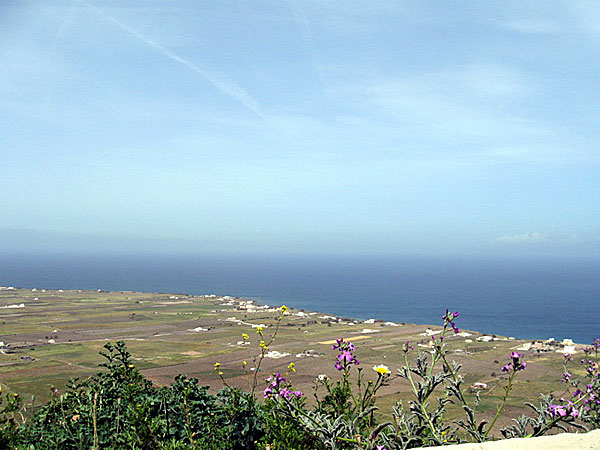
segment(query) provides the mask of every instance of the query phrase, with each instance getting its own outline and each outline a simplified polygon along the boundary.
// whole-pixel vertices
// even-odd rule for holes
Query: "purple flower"
[[[335,368],[339,371],[343,370],[343,367],[337,360],[334,365]]]
[[[386,449],[385,449],[384,445],[377,445],[376,448],[376,450],[388,450]]]
[[[548,411],[552,416],[557,417],[564,417],[568,414],[567,413],[564,407],[561,405],[550,404],[548,407]]]
[[[337,357],[339,361],[349,363],[353,362],[354,358],[350,351],[346,350],[344,351],[342,351]]]
[[[344,339],[342,338],[338,338],[340,339],[336,339],[336,344],[332,345],[332,349],[334,350],[340,348],[341,348],[344,343]]]
[[[511,368],[511,365],[509,364],[507,364],[501,368],[501,371],[505,372],[509,372]]]
[[[461,330],[457,327],[456,326],[454,322],[451,322],[451,325],[453,329],[455,334],[459,333],[460,331]]]
[[[279,392],[279,396],[288,399],[290,398],[290,396],[292,393],[289,389],[285,388]]]
[[[272,393],[272,387],[269,385],[264,391],[263,397],[266,399],[267,398],[269,398]]]
[[[297,398],[299,399],[300,398],[305,395],[304,394],[304,393],[300,391],[294,391],[292,394]]]

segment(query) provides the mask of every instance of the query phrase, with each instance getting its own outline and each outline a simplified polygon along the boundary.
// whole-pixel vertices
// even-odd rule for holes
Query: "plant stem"
[[[508,383],[505,388],[505,392],[501,403],[497,410],[497,411],[493,419],[488,428],[484,434],[485,439],[491,431],[497,420],[504,408],[509,394],[512,389],[513,381],[516,375],[517,371],[513,369],[513,372],[509,376]]]
[[[407,352],[404,353],[405,366],[407,370],[408,379],[411,385],[414,395],[418,400],[418,391],[414,383],[410,370],[410,366],[408,360]],[[421,407],[423,414],[426,419],[430,429],[433,435],[436,440],[440,441],[439,437],[437,436],[436,429],[429,416],[426,408],[423,403],[419,403]]]

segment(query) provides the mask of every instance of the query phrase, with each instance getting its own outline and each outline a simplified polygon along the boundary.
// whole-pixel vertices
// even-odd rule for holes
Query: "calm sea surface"
[[[600,335],[600,260],[519,260],[366,258],[248,257],[103,256],[93,255],[16,255],[0,254],[0,285],[31,288],[127,290],[200,294],[212,293],[257,298],[266,303],[279,304],[361,319],[374,318],[403,322],[437,324],[445,308],[461,311],[458,323],[461,328],[522,338],[571,338],[580,343],[587,343]]]

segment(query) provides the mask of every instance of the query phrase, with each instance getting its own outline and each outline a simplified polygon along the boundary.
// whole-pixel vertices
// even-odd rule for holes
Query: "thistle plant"
[[[525,403],[537,414],[533,416],[522,416],[517,419],[513,419],[514,424],[501,431],[505,437],[535,437],[540,436],[555,428],[565,431],[569,431],[569,427],[585,430],[600,427],[600,370],[599,365],[600,339],[595,339],[592,345],[581,348],[584,356],[579,362],[584,371],[584,380],[577,379],[568,367],[573,360],[573,355],[566,353],[564,354],[562,382],[567,385],[567,390],[560,398],[556,399],[551,396],[543,396],[539,405]]]
[[[478,421],[476,417],[479,400],[478,394],[473,402],[469,402],[463,389],[463,378],[459,373],[461,365],[448,360],[447,336],[461,332],[455,322],[460,313],[447,310],[442,317],[443,323],[439,337],[431,336],[431,351],[427,353],[419,352],[414,358],[414,364],[408,358],[414,348],[408,341],[403,345],[404,366],[399,369],[398,375],[409,382],[413,396],[407,410],[401,401],[396,406],[393,413],[395,428],[386,431],[383,436],[390,447],[403,449],[421,446],[442,445],[461,442],[460,429],[464,430],[475,442],[483,442],[488,440],[495,425],[504,410],[509,395],[512,390],[517,374],[525,369],[527,365],[522,354],[513,351],[509,356],[509,362],[500,369],[507,375],[502,399],[489,426],[485,420]],[[444,418],[449,403],[460,404],[465,417],[450,424]],[[442,369],[436,369],[440,364]]]
[[[376,394],[381,387],[386,385],[391,373],[388,367],[381,364],[373,366],[375,379],[365,380],[365,375],[355,354],[356,349],[353,343],[339,338],[331,348],[338,351],[333,363],[334,368],[340,372],[340,377],[334,381],[321,374],[317,379],[314,392],[316,408],[312,410],[306,410],[304,393],[293,389],[292,384],[283,376],[277,373],[266,379],[267,385],[263,394],[265,401],[274,406],[276,410],[286,416],[289,420],[315,439],[312,449],[316,445],[331,449],[362,448],[377,448],[376,440],[379,434],[388,424],[377,425],[374,418]],[[319,395],[319,387],[325,387],[324,396]],[[296,369],[290,364],[287,375]],[[356,380],[353,382],[353,372],[356,368]]]

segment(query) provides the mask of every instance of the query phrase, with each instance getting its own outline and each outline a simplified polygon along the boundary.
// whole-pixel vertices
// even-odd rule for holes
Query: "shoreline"
[[[4,291],[19,290],[29,290],[32,292],[52,292],[61,293],[68,292],[87,293],[128,294],[183,296],[192,298],[219,299],[241,303],[253,302],[268,308],[263,309],[272,312],[277,310],[281,305],[276,305],[270,304],[260,297],[254,297],[234,296],[214,294],[195,294],[185,293],[141,291],[132,290],[76,289],[57,289],[33,288],[18,286],[0,286],[0,292]],[[439,324],[409,322],[395,322],[377,318],[361,319],[346,317],[320,311],[310,311],[306,314],[311,315],[315,315],[320,314],[319,318],[323,320],[331,319],[331,321],[346,324],[352,323],[357,324],[376,324],[384,326],[416,326],[427,327],[426,329],[441,328]],[[477,335],[490,337],[495,340],[526,341],[530,341],[532,344],[542,342],[546,344],[557,343],[578,347],[589,345],[576,342],[569,338],[559,340],[552,337],[544,338],[523,338],[516,336],[506,336],[501,334],[461,328],[462,331]],[[304,312],[307,310],[298,308],[288,303],[289,309]]]
[[[264,327],[264,336],[269,337],[278,329],[278,335],[259,369],[266,375],[277,372],[284,373],[292,361],[297,369],[294,385],[304,392],[310,392],[316,377],[323,374],[335,379],[339,374],[333,364],[332,342],[340,338],[354,342],[363,367],[372,375],[371,368],[382,363],[394,371],[403,365],[403,346],[408,340],[416,351],[429,352],[434,338],[441,333],[442,326],[390,322],[374,319],[364,321],[288,307],[280,326],[276,328],[280,306],[253,299],[212,294],[177,294],[130,291],[19,289],[0,289],[0,368],[3,385],[11,391],[47,400],[49,385],[64,386],[67,379],[74,377],[85,378],[98,372],[98,365],[102,360],[98,353],[107,342],[125,341],[138,369],[156,385],[170,385],[177,374],[187,374],[216,391],[222,387],[221,379],[215,375],[214,365],[218,361],[229,386],[248,388],[245,360],[251,369],[259,351],[258,326]],[[493,396],[503,383],[501,368],[512,351],[523,353],[529,368],[523,376],[523,398],[515,398],[515,407],[520,407],[516,400],[531,401],[541,392],[553,392],[562,375],[563,343],[512,339],[462,330],[456,334],[451,331],[444,337],[452,358],[461,365],[467,381],[474,390],[483,389],[484,394]],[[381,391],[382,407],[388,409],[407,392],[407,387],[396,381]]]

